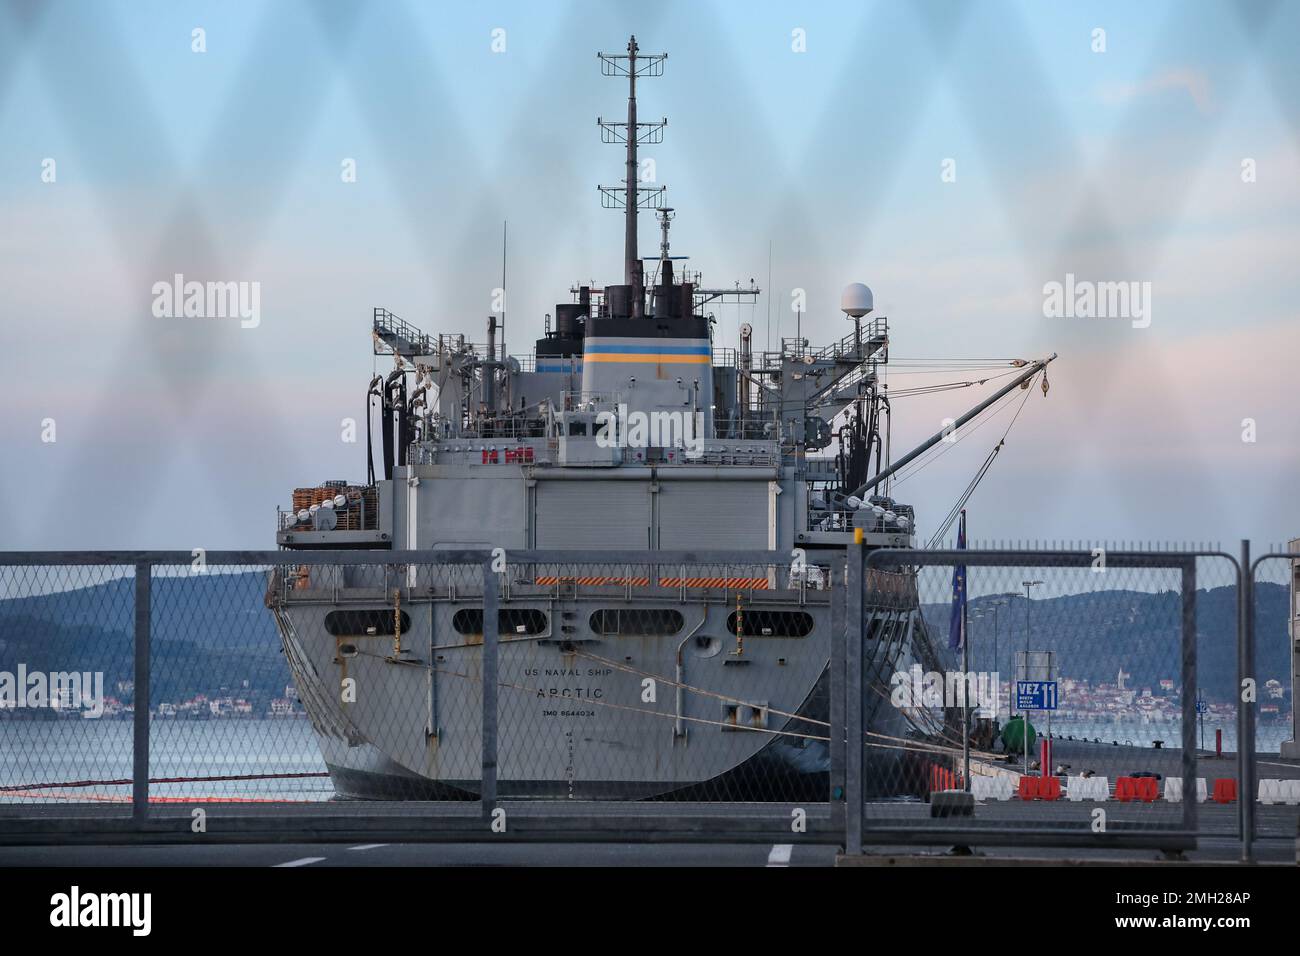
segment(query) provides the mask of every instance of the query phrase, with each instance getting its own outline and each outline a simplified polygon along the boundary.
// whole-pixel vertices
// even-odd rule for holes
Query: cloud
[[[1102,101],[1113,104],[1125,103],[1139,98],[1154,97],[1173,91],[1181,91],[1187,94],[1198,111],[1205,116],[1213,110],[1210,80],[1203,71],[1182,67],[1167,70],[1137,83],[1127,84],[1107,84],[1100,89]]]

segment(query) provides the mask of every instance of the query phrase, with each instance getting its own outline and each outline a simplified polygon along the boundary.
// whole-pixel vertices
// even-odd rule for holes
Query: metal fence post
[[[1183,565],[1181,582],[1182,636],[1182,717],[1181,736],[1183,792],[1182,797],[1182,828],[1189,834],[1196,835],[1198,810],[1198,758],[1196,732],[1197,660],[1196,601],[1196,559],[1192,556]]]
[[[844,813],[846,796],[845,759],[846,755],[845,736],[846,671],[845,666],[846,633],[845,622],[845,604],[847,585],[847,567],[843,558],[836,558],[831,567],[831,635],[829,687],[830,691],[829,714],[829,754],[830,758],[829,797],[832,816]],[[843,823],[842,817],[835,822]]]
[[[150,735],[150,674],[151,564],[145,560],[135,564],[134,627],[133,726],[132,805],[132,821],[142,825],[148,818]]]
[[[483,591],[482,694],[482,762],[481,799],[483,819],[490,820],[497,799],[498,669],[498,582],[490,558],[482,564]]]
[[[1241,861],[1248,863],[1253,861],[1254,809],[1256,786],[1254,780],[1255,758],[1255,704],[1244,699],[1246,680],[1253,680],[1255,675],[1253,570],[1251,566],[1249,539],[1241,541],[1241,564],[1239,570],[1239,609],[1237,710],[1239,823],[1241,838]]]
[[[863,721],[863,623],[864,545],[859,542],[848,545],[845,615],[845,721],[846,759],[845,763],[846,785],[845,854],[861,854],[864,812],[864,753],[865,737]]]

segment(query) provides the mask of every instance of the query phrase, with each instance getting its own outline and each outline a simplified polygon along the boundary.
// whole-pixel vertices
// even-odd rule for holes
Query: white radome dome
[[[841,296],[841,311],[851,318],[860,318],[873,311],[874,305],[873,294],[869,287],[862,283],[852,283],[844,287]]]

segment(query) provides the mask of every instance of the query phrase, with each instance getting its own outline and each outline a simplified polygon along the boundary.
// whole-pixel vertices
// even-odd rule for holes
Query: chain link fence
[[[1239,630],[1238,563],[1225,553],[1111,551],[875,551],[866,557],[867,567],[913,567],[922,611],[913,639],[914,659],[905,672],[863,674],[865,694],[887,695],[911,726],[909,747],[897,759],[876,763],[876,785],[864,784],[861,839],[869,843],[1033,844],[1191,849],[1200,838],[1241,839],[1242,761],[1237,746]],[[857,816],[849,814],[847,842],[859,840]],[[868,727],[865,747],[879,746]]]
[[[576,563],[571,553],[280,553],[14,556],[0,566],[0,667],[21,680],[74,672],[78,684],[52,696],[29,695],[0,711],[0,828],[48,821],[54,836],[131,826],[172,837],[192,817],[200,834],[385,827],[406,835],[507,833],[615,837],[649,831],[703,835],[831,832],[828,664],[832,639],[830,565],[792,568],[789,556],[611,553]]]
[[[1300,780],[1295,768],[1300,764],[1300,737],[1297,733],[1294,692],[1300,677],[1300,541],[1292,541],[1290,551],[1265,554],[1250,563],[1250,592],[1246,607],[1249,616],[1244,626],[1242,656],[1250,682],[1241,692],[1252,700],[1242,708],[1244,718],[1238,731],[1248,742],[1247,747],[1258,759],[1248,768],[1250,791],[1254,799],[1243,803],[1246,854],[1254,841],[1295,837],[1300,850]]]
[[[1198,839],[1294,838],[1300,762],[1263,755],[1258,766],[1236,744],[1256,714],[1265,755],[1290,703],[1273,632],[1290,622],[1290,559],[1260,560],[1252,593],[1253,620],[1269,632],[1258,673],[1262,707],[1238,709],[1239,671],[1247,673],[1235,559],[1219,554],[1071,551],[873,551],[856,547],[794,553],[556,552],[287,552],[0,555],[0,840],[54,841],[133,833],[172,840],[378,834],[407,838],[799,840],[843,845],[929,843],[1192,847]]]
[[[134,753],[131,715],[135,702],[133,675],[135,596],[134,567],[111,564],[5,565],[0,572],[0,804],[40,805],[130,803]]]

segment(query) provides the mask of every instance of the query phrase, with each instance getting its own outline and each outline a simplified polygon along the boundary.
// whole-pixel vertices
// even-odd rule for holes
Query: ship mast
[[[637,135],[627,135],[626,140],[625,204],[625,264],[624,283],[634,286],[634,296],[639,293],[638,271],[636,267],[639,263],[638,246],[636,189],[637,151]],[[636,97],[635,93],[637,45],[633,34],[628,45],[628,70],[629,92],[627,112],[627,130],[637,131]]]
[[[641,186],[638,182],[638,145],[660,143],[667,119],[652,123],[642,123],[637,120],[636,83],[638,76],[661,76],[667,54],[640,55],[634,34],[629,40],[626,54],[598,53],[604,75],[628,77],[629,87],[627,121],[623,123],[598,120],[604,142],[624,143],[626,147],[625,180],[621,187],[601,186],[602,199],[607,208],[623,207],[625,212],[625,256],[624,283],[631,288],[632,315],[636,318],[643,318],[645,299],[644,274],[638,251],[637,216],[640,207],[659,208],[666,188],[661,186]]]

